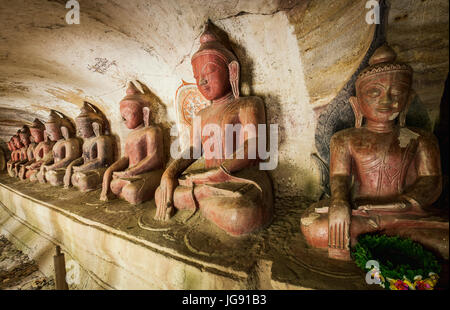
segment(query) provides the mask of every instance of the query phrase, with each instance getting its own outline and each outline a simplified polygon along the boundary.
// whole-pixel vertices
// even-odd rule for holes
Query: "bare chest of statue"
[[[86,139],[83,145],[83,157],[87,160],[92,160],[97,158],[98,154],[98,147],[97,142],[99,138],[100,137],[94,137],[96,138]]]
[[[357,133],[350,142],[350,150],[352,158],[352,170],[355,177],[356,193],[357,197],[377,198],[382,197],[386,198],[395,196],[402,193],[405,187],[411,183],[415,177],[414,159],[417,148],[416,139],[405,145],[401,145],[398,136],[398,132],[384,133],[374,133],[364,129]]]
[[[36,143],[31,143],[28,148],[27,151],[27,158],[30,160],[34,158],[34,151],[37,145]]]
[[[242,129],[240,125],[240,120],[239,115],[240,107],[239,100],[235,100],[234,102],[226,104],[214,104],[205,109],[199,115],[201,118],[201,134],[203,151],[209,152],[210,156],[209,157],[205,156],[206,167],[217,167],[224,161],[226,156],[232,154],[240,145],[238,138]],[[219,150],[214,148],[221,146]]]
[[[147,156],[148,152],[148,137],[146,128],[142,128],[135,131],[129,134],[126,140],[125,147],[125,153],[129,158],[129,166],[131,167],[137,164]]]
[[[41,160],[51,149],[52,144],[48,142],[40,142],[36,147],[34,153],[36,160]]]
[[[67,141],[63,139],[56,142],[53,148],[53,153],[54,161],[57,162],[58,162],[66,157],[66,150],[68,146],[68,141]]]

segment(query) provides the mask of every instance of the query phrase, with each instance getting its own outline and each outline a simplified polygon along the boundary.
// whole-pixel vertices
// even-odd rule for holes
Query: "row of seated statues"
[[[174,160],[166,167],[163,140],[163,132],[159,126],[151,123],[151,106],[147,98],[131,82],[120,104],[120,113],[127,128],[131,130],[125,142],[124,155],[114,162],[115,141],[107,129],[107,120],[95,106],[85,103],[75,121],[76,127],[61,113],[52,110],[44,125],[37,119],[29,126],[23,126],[8,144],[12,159],[7,163],[8,175],[33,182],[49,183],[54,186],[75,187],[84,192],[102,187],[99,199],[106,201],[117,196],[135,205],[155,198],[156,208],[155,220],[168,221],[177,210],[200,210],[201,214],[230,235],[237,236],[250,233],[269,225],[273,217],[273,192],[271,182],[266,171],[258,169],[259,158],[251,159],[250,155],[259,138],[258,132],[241,131],[236,134],[237,143],[231,151],[227,150],[222,135],[206,134],[202,130],[209,124],[217,125],[224,133],[226,125],[256,125],[266,123],[264,103],[260,97],[241,96],[239,92],[240,65],[234,53],[207,27],[200,38],[200,47],[191,60],[195,80],[199,91],[211,104],[194,115],[201,127],[191,127],[190,143],[183,156]],[[305,211],[301,219],[300,227],[308,243],[313,247],[328,249],[329,258],[350,260],[350,249],[361,233],[378,232],[409,237],[434,249],[448,259],[448,221],[437,218],[433,211],[433,204],[441,193],[442,180],[439,148],[435,136],[422,130],[405,126],[406,113],[412,98],[412,70],[410,66],[397,62],[395,52],[385,44],[373,54],[366,69],[361,72],[356,81],[356,96],[349,99],[356,118],[355,128],[338,131],[331,139],[330,181],[332,197],[317,202]],[[211,139],[222,146],[219,156],[202,160],[196,159],[191,155],[211,146]],[[200,133],[201,143],[195,143],[193,137]]]

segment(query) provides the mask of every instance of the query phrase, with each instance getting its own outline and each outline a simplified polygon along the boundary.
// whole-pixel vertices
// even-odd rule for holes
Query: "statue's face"
[[[20,133],[19,136],[20,140],[23,145],[28,146],[30,143],[29,135]]]
[[[45,126],[47,135],[51,141],[57,141],[63,138],[62,137],[62,136],[60,128],[58,124],[56,123],[46,123]]]
[[[410,76],[404,73],[398,72],[387,72],[368,77],[360,82],[357,88],[357,96],[360,106],[362,114],[368,119],[375,122],[383,123],[391,121],[398,117],[399,113],[405,109],[410,92],[411,80]]]
[[[28,137],[22,134],[19,134],[19,138],[21,143],[26,146],[29,144],[29,141]]]
[[[35,143],[39,143],[43,141],[44,139],[43,135],[43,131],[39,129],[35,128],[30,128],[30,132],[33,139]]]
[[[13,139],[14,147],[15,145],[16,149],[20,149],[22,146],[20,140],[18,136],[14,136]]]
[[[193,61],[192,64],[194,76],[198,89],[207,100],[214,100],[222,97],[231,91],[231,85],[229,79],[229,73],[228,66],[224,63],[222,59],[215,55],[207,54],[196,57]]]
[[[120,105],[120,111],[122,119],[128,129],[134,129],[141,125],[143,122],[143,113],[142,109],[139,104],[129,103],[125,103]]]
[[[92,125],[90,121],[82,120],[84,121],[76,120],[77,134],[79,136],[83,138],[89,138],[93,136],[94,134],[92,127]]]

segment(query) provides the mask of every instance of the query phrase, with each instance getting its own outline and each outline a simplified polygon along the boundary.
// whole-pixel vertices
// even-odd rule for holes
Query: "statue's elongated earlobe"
[[[65,126],[61,126],[60,128],[62,135],[66,141],[67,140],[70,138],[69,133],[69,129]]]
[[[234,60],[230,62],[228,66],[230,78],[230,83],[232,88],[233,94],[235,98],[239,98],[240,93],[239,92],[239,82],[240,66],[238,62]]]
[[[363,115],[361,111],[359,102],[357,97],[352,96],[349,99],[351,105],[355,116],[355,126],[356,128],[360,128],[362,125],[363,119]]]
[[[102,126],[101,124],[97,122],[93,122],[92,125],[93,131],[96,137],[99,137],[102,133]]]
[[[147,127],[149,126],[150,122],[150,109],[147,107],[143,107],[143,114],[144,126]]]

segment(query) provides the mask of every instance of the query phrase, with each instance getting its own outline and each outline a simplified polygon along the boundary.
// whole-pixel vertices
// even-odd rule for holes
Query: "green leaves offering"
[[[425,278],[431,272],[439,274],[441,270],[441,266],[435,256],[430,252],[426,250],[419,244],[409,239],[405,239],[398,237],[391,237],[383,235],[363,235],[359,237],[358,242],[352,252],[353,257],[357,266],[366,271],[366,262],[373,259],[379,263],[380,272],[385,278],[398,279],[406,278],[412,280],[419,275]]]

